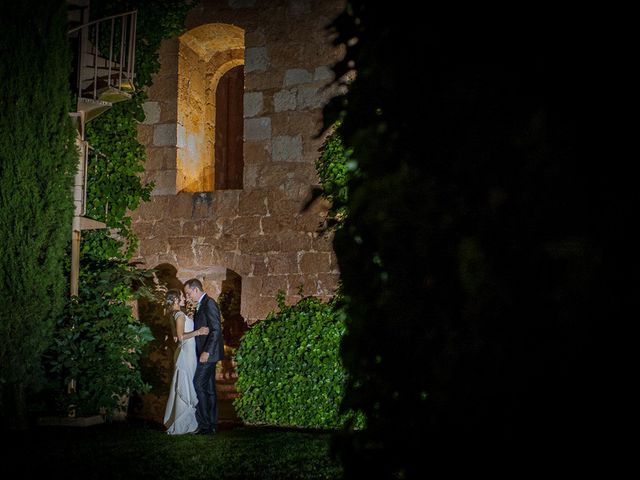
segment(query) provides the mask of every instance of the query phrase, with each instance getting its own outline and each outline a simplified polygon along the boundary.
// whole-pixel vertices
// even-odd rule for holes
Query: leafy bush
[[[152,338],[150,329],[133,316],[130,300],[142,295],[151,296],[150,292],[139,284],[145,281],[145,271],[137,269],[123,263],[109,262],[109,264],[95,265],[82,271],[85,277],[81,279],[79,296],[73,297],[67,308],[66,315],[59,319],[56,326],[57,334],[54,346],[48,354],[51,377],[57,384],[52,386],[57,392],[54,409],[59,413],[65,413],[70,404],[75,406],[78,415],[91,415],[104,411],[108,416],[119,408],[121,399],[135,393],[146,393],[150,387],[143,382],[139,366],[144,347]],[[66,387],[73,378],[76,389],[69,392]]]
[[[325,303],[314,297],[305,297],[292,307],[284,304],[284,292],[278,294],[279,312],[271,312],[266,319],[257,323],[243,336],[236,354],[238,373],[237,388],[241,395],[234,402],[238,415],[247,423],[318,428],[337,428],[343,426],[347,420],[356,418],[352,413],[340,414],[339,409],[343,397],[346,373],[342,365],[339,354],[339,345],[345,329],[343,319],[335,307],[335,300]]]

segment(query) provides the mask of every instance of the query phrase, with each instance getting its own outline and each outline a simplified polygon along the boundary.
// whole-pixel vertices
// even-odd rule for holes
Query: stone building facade
[[[222,304],[226,347],[237,347],[242,332],[277,308],[276,294],[284,290],[287,304],[293,304],[303,295],[313,295],[326,300],[334,295],[339,273],[330,235],[321,232],[329,205],[320,200],[304,209],[319,181],[315,167],[322,141],[322,108],[334,94],[332,66],[343,53],[331,44],[331,33],[326,27],[344,8],[343,0],[201,0],[187,16],[185,34],[162,42],[160,54],[161,69],[154,77],[144,106],[146,118],[139,126],[138,137],[148,153],[143,181],[155,183],[151,198],[132,213],[134,230],[140,242],[134,259],[143,267],[157,269],[160,280],[170,288],[181,288],[184,281],[194,277],[202,280],[205,290]],[[130,404],[130,414],[161,422],[171,376],[174,345],[160,305],[139,304],[140,317],[151,327],[155,338],[143,372],[154,390]],[[229,358],[218,366],[218,389],[221,420],[234,419],[232,404],[236,374]]]
[[[192,277],[201,279],[207,291],[216,298],[222,291],[224,281],[234,283],[239,298],[240,313],[248,325],[258,321],[276,308],[276,293],[283,289],[290,304],[299,298],[299,293],[327,298],[333,295],[339,275],[330,237],[319,232],[328,207],[321,201],[304,210],[312,188],[319,183],[314,165],[321,145],[322,108],[334,91],[324,88],[334,79],[331,67],[342,53],[331,44],[331,33],[325,28],[340,12],[345,4],[334,0],[203,0],[188,14],[185,34],[164,42],[160,51],[161,68],[148,92],[145,121],[139,125],[139,139],[146,147],[148,157],[144,180],[155,184],[151,199],[133,213],[133,225],[140,242],[136,260],[148,267],[172,272],[180,282]],[[223,171],[216,164],[217,129],[222,125],[216,110],[221,101],[215,96],[226,73],[239,67],[243,83],[235,129],[241,136],[241,165],[235,165],[236,185],[215,185]]]

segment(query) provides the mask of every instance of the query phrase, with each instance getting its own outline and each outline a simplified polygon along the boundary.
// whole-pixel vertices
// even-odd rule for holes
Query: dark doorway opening
[[[214,171],[214,186],[215,190],[232,189],[243,189],[243,123],[244,68],[242,65],[229,70],[220,80],[216,92],[216,118],[215,129],[216,133],[214,155],[215,160]]]

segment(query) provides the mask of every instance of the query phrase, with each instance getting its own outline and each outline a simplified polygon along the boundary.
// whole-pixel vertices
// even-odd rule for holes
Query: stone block
[[[132,229],[137,237],[142,240],[151,237],[154,227],[154,222],[142,221],[134,221],[132,224]]]
[[[294,17],[301,16],[311,13],[311,4],[312,4],[311,0],[289,0],[287,10],[287,14]]]
[[[308,83],[312,81],[313,76],[308,70],[299,68],[285,70],[285,76],[284,74],[283,86],[286,87]]]
[[[245,76],[245,89],[249,91],[265,91],[273,89],[281,88],[282,80],[284,73],[280,73],[276,70],[271,69],[268,71],[262,72],[258,71],[250,72]],[[244,73],[247,73],[246,68]]]
[[[157,236],[162,238],[166,238],[169,236],[178,236],[182,235],[182,223],[180,219],[172,218],[168,216],[162,220],[153,223],[153,227],[152,229],[151,236]]]
[[[256,3],[256,0],[228,0],[228,4],[230,8],[234,9],[238,9],[249,8],[254,7]]]
[[[214,249],[212,245],[205,244],[203,245],[193,245],[194,258],[196,259],[196,263],[201,266],[206,266],[219,265],[221,262],[221,257],[220,252]]]
[[[147,179],[147,181],[156,183],[151,195],[171,195],[175,194],[176,176],[176,172],[175,168],[170,170],[164,170],[151,173]]]
[[[304,232],[284,231],[275,237],[280,239],[281,248],[283,252],[297,252],[311,250],[312,242],[310,235]]]
[[[295,110],[297,105],[297,89],[289,89],[287,90],[282,90],[274,94],[273,101],[273,107],[275,112],[280,112],[284,111]]]
[[[245,162],[245,166],[243,174],[243,184],[245,188],[252,188],[257,186],[258,182],[259,173],[261,169],[260,165],[251,164],[247,165]]]
[[[142,202],[138,208],[131,213],[132,219],[134,221],[156,221],[162,219],[166,210],[168,202],[167,201],[168,197],[152,197],[150,201]]]
[[[300,135],[301,132],[305,132],[304,137],[311,136],[315,136],[321,131],[322,123],[322,116],[321,111],[312,110],[312,111],[307,110],[303,111],[291,110],[290,111],[278,112],[271,116],[272,124],[272,135],[288,135],[293,136]]]
[[[215,212],[216,216],[237,216],[238,214],[239,199],[241,191],[237,190],[219,190],[212,193],[215,200]]]
[[[245,72],[262,71],[266,71],[269,64],[269,58],[266,47],[250,47],[245,50]]]
[[[240,239],[238,246],[241,253],[246,254],[259,254],[271,252],[276,252],[280,251],[283,244],[280,240],[279,236],[275,235],[260,235],[256,236],[245,236]]]
[[[254,234],[258,234],[260,231],[260,217],[256,216],[251,216],[249,217],[239,217],[233,220],[229,227],[225,231],[224,233],[231,235],[237,236]]]
[[[268,269],[269,275],[278,275],[295,273],[299,273],[298,262],[298,257],[297,253],[285,252],[275,252],[267,254],[268,264]]]
[[[336,255],[334,251],[330,252],[329,251],[330,257],[331,273],[338,274],[340,273],[338,260]]]
[[[193,268],[199,266],[198,260],[195,255],[191,245],[187,246],[182,246],[178,247],[171,250],[174,255],[176,259],[177,264],[182,268]]]
[[[168,242],[171,250],[177,250],[181,248],[188,247],[190,250],[194,241],[193,237],[181,236],[171,236],[171,234],[175,232],[166,232],[169,234],[168,238]]]
[[[299,134],[298,136],[277,136],[272,138],[272,157],[274,161],[282,161],[291,162],[300,161],[302,157],[302,138]]]
[[[254,141],[245,143],[243,149],[244,156],[245,170],[250,166],[257,163],[263,163],[271,160],[271,139],[270,136],[268,140],[260,141]]]
[[[249,257],[251,265],[251,275],[260,277],[262,276],[266,276],[268,273],[267,259],[265,255],[251,254]]]
[[[159,121],[162,123],[172,123],[177,122],[177,98],[173,98],[165,101],[160,101],[160,117]]]
[[[147,147],[146,150],[146,158],[144,163],[144,167],[147,172],[152,171],[162,170],[166,168],[165,158],[162,154],[163,150],[167,147]],[[138,134],[138,140],[143,143],[140,137],[140,134]]]
[[[310,213],[304,213],[304,214],[296,216],[295,221],[295,229],[302,232],[319,233],[324,228],[325,224],[325,218],[321,215]]]
[[[159,51],[160,59],[160,68],[156,76],[161,75],[176,74],[178,70],[178,51],[179,41],[175,36],[169,39],[162,40]],[[155,75],[154,80],[155,82]]]
[[[290,229],[294,227],[294,223],[291,217],[286,215],[273,215],[266,217],[262,217],[261,222],[262,230],[266,235],[279,233],[286,229]]]
[[[301,87],[298,89],[297,102],[297,109],[315,109],[320,108],[326,103],[326,99],[324,97],[321,93],[319,87]]]
[[[253,189],[251,190],[246,190],[241,192],[239,198],[239,202],[238,215],[242,216],[261,215],[267,215],[267,191],[262,189]]]
[[[153,130],[153,146],[176,146],[177,142],[177,123],[167,123],[165,124],[158,124],[154,125]]]
[[[156,101],[148,101],[142,105],[145,116],[145,118],[142,123],[146,125],[158,123],[160,122],[160,103]]]
[[[187,236],[201,236],[209,238],[211,237],[215,237],[218,232],[218,227],[214,220],[208,218],[192,220],[190,219],[180,220],[181,226],[181,234]]]
[[[168,244],[165,238],[159,237],[153,237],[151,238],[146,238],[144,242],[140,242],[140,254],[144,256],[148,255],[157,254],[166,254],[169,250]]]
[[[192,194],[182,192],[170,197],[166,197],[166,204],[167,216],[168,218],[191,219],[192,217]]]
[[[299,266],[302,274],[323,273],[329,273],[331,270],[331,261],[330,254],[326,252],[306,252],[301,255]]]
[[[191,218],[207,218],[212,216],[213,210],[213,198],[211,192],[197,192],[192,195],[192,209]]]
[[[153,135],[153,126],[140,123],[137,126],[137,138],[139,142],[143,145],[149,145],[152,143]]]
[[[267,188],[275,188],[285,193],[285,184],[295,175],[291,166],[295,164],[291,162],[280,162],[278,163],[274,162],[263,166],[260,172],[260,175],[258,179],[258,187]]]
[[[175,101],[177,95],[178,83],[178,77],[177,73],[158,75],[154,76],[154,82],[149,89],[149,100],[151,101],[164,102]]]
[[[244,139],[247,141],[254,141],[267,140],[271,138],[271,119],[268,117],[260,117],[256,118],[246,119],[244,122]]]
[[[335,295],[339,280],[340,280],[340,275],[335,273],[318,273],[318,295],[322,295],[331,296]]]
[[[329,252],[333,251],[333,242],[334,234],[328,231],[321,233],[313,233],[312,238],[313,238],[311,250],[312,249],[319,252]]]
[[[325,66],[316,67],[314,71],[313,80],[316,81],[324,81],[329,82],[333,81],[334,77],[334,71],[329,67]]]
[[[246,92],[243,97],[243,113],[245,118],[253,117],[262,113],[264,109],[263,104],[263,92]]]
[[[281,289],[286,295],[286,293],[288,288],[287,275],[269,275],[263,279],[263,285],[261,293],[262,295],[275,297]]]
[[[275,297],[259,297],[257,300],[245,309],[241,310],[241,313],[249,325],[251,325],[257,322],[265,319],[268,315],[270,313],[277,310],[277,302]]]
[[[238,244],[240,239],[234,235],[223,234],[218,239],[211,240],[216,249],[222,252],[232,252],[238,250]]]
[[[269,215],[293,215],[299,213],[300,206],[294,201],[286,197],[284,193],[277,189],[267,189],[267,206]]]
[[[258,27],[246,31],[245,36],[245,48],[258,47],[264,47],[266,40],[264,28]]]

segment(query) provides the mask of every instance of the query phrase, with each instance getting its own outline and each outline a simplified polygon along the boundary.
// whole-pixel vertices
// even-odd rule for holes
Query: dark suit
[[[198,401],[196,412],[196,417],[200,429],[204,431],[215,431],[218,417],[215,379],[216,363],[224,358],[224,346],[220,318],[220,309],[215,301],[205,293],[194,316],[194,330],[205,326],[209,328],[209,335],[195,336],[196,344],[197,366],[193,381]],[[209,352],[207,363],[200,363],[200,356],[201,352]]]

